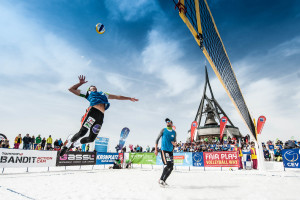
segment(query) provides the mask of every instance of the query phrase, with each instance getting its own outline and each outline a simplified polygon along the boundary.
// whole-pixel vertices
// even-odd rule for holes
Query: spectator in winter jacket
[[[265,145],[263,148],[263,151],[265,160],[269,160],[270,162],[270,155],[269,151],[266,147]]]
[[[29,136],[29,134],[25,134],[27,135],[23,137],[23,149],[28,150],[30,149],[30,145],[31,139]]]
[[[281,150],[279,146],[277,146],[274,152],[275,161],[281,161],[282,159],[282,154]]]
[[[41,143],[41,147],[44,151],[45,147],[46,141],[45,137],[44,137]]]
[[[58,141],[58,144],[60,148],[63,146],[63,141],[62,143],[61,137]]]
[[[86,152],[89,152],[90,148],[89,143],[86,148]]]
[[[40,135],[39,134],[37,138],[36,136],[36,142],[35,142],[37,145],[41,143],[41,139],[42,140]]]
[[[59,149],[60,148],[59,143],[57,138],[54,143],[54,147],[55,149]]]
[[[35,149],[35,138],[33,135],[30,142],[30,149],[34,149],[33,150]]]
[[[47,141],[47,150],[50,150],[52,147],[52,139],[50,134],[49,137],[48,136],[46,143]]]
[[[15,139],[14,146],[15,149],[19,149],[20,144],[22,143],[22,138],[20,133]]]

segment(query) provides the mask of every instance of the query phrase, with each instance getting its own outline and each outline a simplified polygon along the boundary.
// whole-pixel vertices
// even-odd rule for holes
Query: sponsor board
[[[107,152],[109,140],[109,138],[105,137],[97,137],[95,141],[95,148],[97,152]]]
[[[282,152],[283,164],[285,168],[300,168],[300,149],[286,149],[282,150]]]
[[[239,166],[238,157],[238,153],[235,151],[231,151],[233,152],[204,152],[203,154],[204,162],[204,166],[207,167],[237,167]]]
[[[97,157],[96,162],[97,165],[109,164],[113,164],[115,160],[119,158],[119,154],[117,153],[97,153]]]
[[[193,164],[192,157],[192,153],[190,152],[186,152],[188,153],[173,153],[173,155],[174,165],[179,166],[192,166]],[[156,165],[163,165],[162,159],[161,157],[161,153],[159,152],[156,159]]]
[[[121,161],[122,164],[124,161],[124,153],[119,153],[119,158]]]
[[[76,152],[70,151],[65,154],[65,155],[61,157],[59,156],[59,152],[57,152],[57,155],[56,166],[67,166],[86,165],[95,165],[96,163],[96,153],[92,152]]]
[[[204,165],[203,152],[196,152],[192,154],[193,166],[200,167],[204,167]]]
[[[0,167],[3,168],[8,168],[29,167],[46,167],[55,166],[56,162],[57,152],[55,151],[44,151],[32,150],[28,150],[10,149],[0,148]]]
[[[179,166],[192,166],[193,162],[192,161],[192,152],[188,152],[184,153],[174,153],[173,156],[174,161],[174,165]]]
[[[129,159],[132,163],[137,164],[150,164],[155,165],[156,163],[156,157],[154,153],[129,153]]]

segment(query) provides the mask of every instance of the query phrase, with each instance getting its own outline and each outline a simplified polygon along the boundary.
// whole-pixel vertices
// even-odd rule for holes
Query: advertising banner
[[[203,154],[204,162],[204,166],[207,167],[237,167],[239,166],[238,157],[238,152],[234,151],[230,152],[225,152],[225,151],[223,152],[204,152]]]
[[[266,121],[266,117],[265,116],[261,116],[258,118],[257,125],[257,134],[261,134],[261,132]]]
[[[193,166],[200,167],[204,167],[204,165],[203,152],[194,152],[196,153],[192,153],[193,162]]]
[[[196,128],[197,130],[198,125],[197,121],[193,121],[191,125],[191,142],[193,142],[195,136],[194,135]]]
[[[9,149],[4,148],[0,148],[0,168],[7,168],[30,167],[48,167],[55,166],[56,162],[57,152],[55,151],[47,151],[29,150]]]
[[[300,149],[286,149],[282,150],[282,152],[283,164],[285,168],[300,168]]]
[[[107,152],[109,140],[109,138],[103,137],[97,137],[95,140],[95,150],[98,152]]]
[[[125,143],[125,141],[129,134],[130,130],[129,128],[125,127],[124,127],[121,132],[120,136],[119,145],[119,149],[120,151],[123,147]]]
[[[119,153],[119,158],[121,161],[122,164],[124,161],[124,153]]]
[[[228,120],[227,117],[223,116],[220,121],[220,140],[222,140],[224,131]]]
[[[59,152],[57,152],[58,156],[57,154],[56,166],[67,166],[86,165],[95,165],[96,163],[96,153],[92,152],[83,152],[69,151],[62,157],[59,156]]]
[[[119,154],[117,153],[97,153],[96,163],[97,165],[112,164],[115,162],[113,161],[119,158]]]
[[[192,154],[191,152],[187,152],[185,153],[173,153],[174,165],[179,166],[192,166],[193,164],[192,158]],[[161,153],[159,152],[156,159],[156,165],[163,165],[163,163],[161,157]]]
[[[155,165],[156,163],[156,157],[154,153],[129,153],[129,160],[134,164],[150,164]]]

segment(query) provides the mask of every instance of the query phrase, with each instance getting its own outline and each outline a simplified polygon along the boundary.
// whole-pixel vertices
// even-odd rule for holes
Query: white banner
[[[56,163],[57,151],[53,151],[33,150],[26,150],[12,149],[0,148],[0,168],[7,168],[28,167],[49,167],[56,166]]]

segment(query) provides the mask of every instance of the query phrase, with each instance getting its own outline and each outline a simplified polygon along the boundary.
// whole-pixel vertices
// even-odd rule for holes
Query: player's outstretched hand
[[[85,76],[81,75],[77,78],[79,78],[79,82],[80,84],[84,84],[88,82],[89,81],[85,81]]]
[[[138,99],[134,98],[130,98],[130,101],[134,102],[139,101]]]

